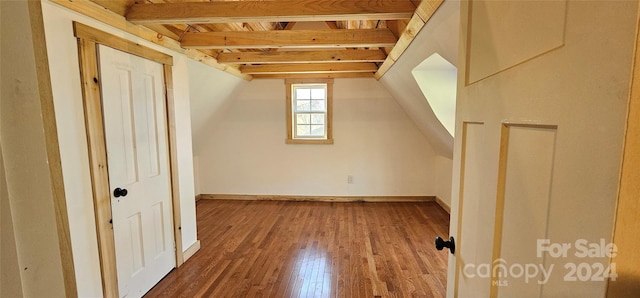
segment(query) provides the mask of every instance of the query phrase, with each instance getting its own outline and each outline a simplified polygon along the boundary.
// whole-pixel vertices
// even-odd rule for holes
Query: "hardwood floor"
[[[412,297],[445,297],[447,252],[434,250],[434,237],[448,235],[449,215],[434,202],[414,203],[350,203],[201,200],[197,204],[197,221],[201,249],[182,266],[174,270],[149,292],[146,297]]]

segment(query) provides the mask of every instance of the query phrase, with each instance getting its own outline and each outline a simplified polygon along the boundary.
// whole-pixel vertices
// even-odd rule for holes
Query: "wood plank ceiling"
[[[237,1],[215,0],[208,1],[184,0],[91,0],[95,3],[125,18],[129,22],[146,27],[158,33],[158,37],[176,40],[183,49],[196,49],[208,56],[215,58],[217,63],[227,65],[223,68],[233,74],[251,78],[304,78],[381,77],[394,63],[444,0],[271,0],[267,1],[245,0]]]

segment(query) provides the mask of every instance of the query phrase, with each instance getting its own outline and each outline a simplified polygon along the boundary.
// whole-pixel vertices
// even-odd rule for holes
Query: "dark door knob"
[[[128,192],[127,189],[116,188],[113,192],[114,197],[118,198],[119,197],[123,197],[127,196]]]
[[[455,254],[455,244],[454,237],[450,237],[448,242],[444,240],[440,237],[436,237],[435,240],[435,246],[437,250],[443,250],[444,247],[449,248],[451,254]]]

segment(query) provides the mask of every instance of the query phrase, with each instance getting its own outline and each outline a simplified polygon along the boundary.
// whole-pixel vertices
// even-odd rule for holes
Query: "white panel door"
[[[99,57],[105,132],[108,161],[109,182],[112,192],[111,199],[119,292],[121,297],[141,297],[175,266],[170,177],[168,154],[166,109],[165,104],[164,72],[161,64],[104,46],[99,46]]]
[[[472,0],[461,2],[461,54],[458,60],[459,72],[450,235],[456,240],[455,257],[449,257],[447,297],[604,297],[608,279],[615,280],[615,258],[610,259],[613,224],[636,25],[637,2],[617,1],[488,1]]]

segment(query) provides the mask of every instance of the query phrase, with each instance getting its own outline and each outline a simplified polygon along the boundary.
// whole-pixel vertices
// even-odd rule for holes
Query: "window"
[[[333,79],[293,79],[285,81],[287,89],[287,144],[333,144],[332,131],[332,91]]]

